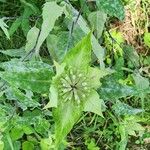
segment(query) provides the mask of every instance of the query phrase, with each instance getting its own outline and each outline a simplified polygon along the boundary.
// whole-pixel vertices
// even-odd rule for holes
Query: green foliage
[[[145,45],[149,47],[150,49],[150,33],[145,33],[144,36],[144,41]]]
[[[8,29],[8,27],[5,22],[4,23],[5,18],[1,18],[0,21],[0,27],[3,31],[8,39],[10,39],[9,33],[7,27]]]
[[[36,47],[36,52],[38,56],[39,50],[42,44],[47,37],[50,32],[53,28],[56,20],[57,20],[59,16],[61,16],[63,12],[63,8],[59,6],[54,2],[48,2],[44,4],[42,15],[43,19],[43,21],[40,34],[38,40]],[[56,13],[53,13],[54,12]]]
[[[1,64],[1,68],[2,68],[6,71],[0,72],[0,77],[5,80],[11,85],[18,88],[29,90],[40,93],[48,93],[49,87],[53,74],[53,72],[51,68],[52,67],[47,64],[42,63],[44,62],[37,61],[25,62],[21,62],[18,60],[13,60],[9,62],[5,62]]]
[[[104,25],[106,21],[107,16],[104,12],[100,11],[95,11],[97,12],[93,12],[89,14],[88,19],[92,27],[93,29],[94,27],[94,31],[95,30],[97,34],[97,36],[98,40],[101,36],[103,31]]]
[[[48,150],[53,149],[57,150],[72,149],[86,149],[91,150],[106,149],[110,150],[113,149],[120,150],[133,149],[135,143],[141,148],[146,148],[146,143],[144,140],[149,137],[148,128],[150,122],[149,117],[150,104],[149,97],[150,90],[149,73],[149,56],[142,55],[136,51],[134,47],[126,44],[123,33],[114,28],[113,22],[115,22],[115,27],[118,22],[115,18],[107,18],[108,15],[116,17],[122,21],[125,15],[123,5],[121,0],[78,1],[48,0],[44,1],[32,0],[24,0],[9,2],[0,0],[1,15],[0,24],[0,121],[0,150]],[[149,48],[149,33],[145,33],[144,38],[144,44]]]
[[[110,15],[113,16],[117,17],[118,19],[123,20],[125,16],[125,13],[123,5],[121,1],[119,0],[100,0],[96,1],[98,8],[104,10],[104,12],[105,12]]]
[[[53,113],[56,125],[55,126],[55,132],[56,146],[58,146],[58,148],[60,143],[61,143],[63,138],[67,135],[77,121],[81,115],[82,111],[90,111],[102,116],[101,108],[102,102],[103,101],[99,99],[99,97],[98,93],[93,89],[95,89],[100,86],[99,81],[100,77],[102,76],[99,69],[92,68],[91,69],[89,65],[91,60],[91,35],[90,33],[87,37],[83,38],[81,42],[80,42],[72,49],[68,52],[63,61],[63,64],[59,66],[57,63],[56,68],[57,73],[52,82],[52,87],[50,90],[50,101],[46,107],[46,108],[54,106],[58,108],[54,108]],[[93,80],[90,84],[88,80]],[[105,75],[104,72],[103,75]]]

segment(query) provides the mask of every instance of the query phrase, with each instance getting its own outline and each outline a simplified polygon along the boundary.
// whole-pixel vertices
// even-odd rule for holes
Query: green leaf
[[[34,27],[30,29],[27,35],[27,42],[25,47],[25,51],[28,52],[34,48],[36,44],[39,33],[39,29],[38,28],[34,26]]]
[[[17,18],[15,21],[14,21],[9,29],[9,35],[11,36],[16,32],[20,25],[21,25],[22,17]]]
[[[46,139],[41,139],[40,144],[41,150],[47,150],[54,149],[54,145],[53,145],[51,137],[50,137]]]
[[[26,36],[28,32],[30,29],[30,25],[29,18],[33,13],[33,11],[28,7],[24,7],[24,11],[22,17],[21,25],[24,35]]]
[[[5,18],[1,18],[0,21],[0,27],[3,31],[8,39],[10,39],[10,36],[7,28],[8,28],[7,24],[4,22]]]
[[[76,45],[81,39],[82,41],[82,39],[86,34],[77,26],[78,27],[74,27],[74,32],[73,32],[71,37],[70,38],[70,33],[69,31],[65,31],[59,32],[59,33],[55,35],[53,34],[49,34],[49,36],[47,38],[47,46],[50,53],[53,59],[58,62],[62,62],[67,51],[69,49],[73,48],[75,44]]]
[[[102,107],[101,109],[102,103],[102,99],[100,99],[98,93],[97,92],[93,90],[90,94],[90,95],[86,101],[84,107],[84,111],[92,112],[101,116],[103,116],[102,113]]]
[[[55,122],[55,138],[56,150],[60,145],[63,140],[73,127],[73,126],[77,121],[81,115],[82,111],[90,111],[100,115],[102,115],[101,110],[101,106],[103,101],[99,99],[99,96],[94,89],[96,89],[100,86],[99,81],[100,77],[107,75],[107,72],[102,72],[98,69],[90,68],[91,54],[91,33],[90,33],[85,37],[73,48],[67,53],[62,64],[60,66],[58,63],[54,62],[54,63],[56,67],[56,75],[53,79],[50,90],[50,103],[45,107],[55,107],[57,108],[53,108],[53,115]]]
[[[22,138],[22,137],[24,133],[22,127],[18,126],[14,127],[12,130],[11,128],[11,131],[10,135],[13,141],[15,141],[21,138]]]
[[[121,1],[122,0],[97,0],[96,3],[99,9],[102,10],[111,16],[114,16],[121,20],[123,20],[125,17],[125,12],[124,7]]]
[[[22,150],[35,150],[35,148],[33,143],[28,141],[25,141],[22,145]]]
[[[126,129],[124,125],[120,125],[119,127],[119,131],[121,136],[121,141],[119,143],[119,148],[117,149],[121,150],[125,150],[127,145],[128,139],[128,135],[126,131]]]
[[[101,68],[104,68],[105,67],[104,62],[103,63],[105,53],[104,50],[100,45],[98,41],[92,33],[92,48],[95,55],[98,59],[100,63]],[[84,18],[83,19],[82,15],[80,15],[77,22],[77,26],[78,24],[79,26],[85,34],[88,34],[91,30],[88,25]],[[78,16],[79,12],[69,3],[69,4],[65,2],[64,3],[72,10],[70,10],[73,14],[74,16]],[[68,12],[69,14],[70,16],[70,12]]]
[[[58,37],[57,36],[53,34],[49,34],[49,35],[46,40],[47,46],[48,49],[50,54],[51,54],[51,56],[53,59],[54,60],[58,62],[60,52],[63,52],[60,50],[58,50],[57,45]]]
[[[25,56],[26,53],[25,52],[24,47],[22,47],[18,49],[12,49],[4,50],[0,50],[0,53],[2,53],[9,56],[14,57],[21,57]]]
[[[127,60],[128,60],[132,63],[130,64],[134,64],[134,67],[139,67],[139,63],[140,59],[138,54],[134,48],[135,47],[133,47],[129,45],[125,45],[123,48],[124,52],[125,57],[126,55]]]
[[[23,62],[18,61],[14,60],[15,61],[6,62],[1,64],[1,68],[2,68],[6,71],[0,72],[0,77],[5,80],[11,85],[14,85],[19,88],[24,89],[30,90],[34,92],[43,93],[48,93],[51,82],[51,81],[53,74],[52,68],[49,65],[39,61]]]
[[[70,101],[69,101],[65,103],[61,102],[61,104],[55,109],[54,107],[53,112],[53,114],[55,122],[55,133],[56,145],[58,146],[62,141],[65,137],[70,131],[73,127],[74,124],[76,123],[80,116],[82,111],[82,108],[81,107],[74,104],[74,102]]]
[[[137,74],[133,75],[134,80],[137,88],[142,90],[146,90],[145,89],[149,88],[150,84],[149,79],[141,76],[138,72]]]
[[[50,101],[49,102],[44,108],[45,109],[53,107],[57,107],[58,103],[58,94],[57,90],[53,85],[53,83],[50,88],[50,92],[49,97]]]
[[[49,34],[53,28],[55,24],[55,22],[58,18],[58,17],[62,15],[64,8],[57,5],[56,2],[47,2],[44,4],[42,16],[43,17],[43,21],[40,34],[39,37],[36,48],[36,53],[38,56],[39,50],[42,44]]]
[[[31,98],[33,97],[26,95],[28,94],[26,91],[26,94],[23,93],[18,89],[12,85],[10,89],[8,91],[11,97],[8,98],[11,99],[18,100],[18,108],[19,106],[22,110],[26,110],[28,106],[29,107],[36,107],[41,105],[35,100]]]
[[[97,11],[95,12],[91,12],[88,17],[88,19],[92,27],[94,27],[95,32],[96,30],[97,38],[99,39],[101,37],[105,22],[106,22],[107,15],[103,12],[101,11]]]
[[[117,102],[114,106],[113,104],[113,109],[116,114],[120,116],[121,115],[135,115],[144,111],[141,109],[134,108],[126,104],[119,101],[117,101]]]
[[[3,150],[4,149],[4,145],[3,141],[0,141],[0,150]]]
[[[92,80],[93,78],[93,82],[90,83],[91,87],[96,89],[100,87],[101,84],[100,81],[101,78],[105,77],[105,76],[110,74],[113,73],[113,70],[108,69],[110,68],[105,69],[101,69],[90,67],[88,71],[89,72],[89,76]]]
[[[98,92],[103,100],[116,100],[116,99],[128,96],[135,95],[139,92],[133,87],[121,84],[117,81],[111,76],[107,76],[109,77],[105,77],[101,82],[102,82],[102,86],[99,88]]]
[[[68,52],[63,61],[65,63],[69,66],[74,66],[72,67],[81,68],[79,69],[89,66],[89,64],[91,60],[91,33],[90,33],[85,37],[83,38],[81,42],[80,42],[72,49]]]
[[[150,48],[150,33],[146,32],[144,35],[144,44]]]

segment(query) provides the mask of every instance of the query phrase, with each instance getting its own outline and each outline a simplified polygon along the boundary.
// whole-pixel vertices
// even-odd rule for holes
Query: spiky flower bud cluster
[[[65,102],[69,100],[73,100],[79,104],[81,101],[81,100],[85,99],[88,95],[90,91],[89,82],[88,78],[87,78],[86,74],[82,73],[77,70],[70,68],[69,67],[68,71],[64,72],[66,73],[62,75],[60,79],[60,86],[59,90],[60,96]]]

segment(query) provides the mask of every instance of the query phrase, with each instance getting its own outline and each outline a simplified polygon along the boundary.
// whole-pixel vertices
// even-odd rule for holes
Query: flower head
[[[60,78],[59,89],[59,97],[61,97],[64,101],[65,102],[69,100],[71,100],[77,102],[78,104],[88,96],[90,92],[90,89],[89,78],[85,72],[81,72],[80,70],[74,69],[71,67],[69,67],[68,70],[63,73]]]

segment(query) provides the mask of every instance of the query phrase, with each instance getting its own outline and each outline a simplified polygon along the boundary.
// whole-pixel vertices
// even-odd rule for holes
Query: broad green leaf
[[[102,10],[111,16],[114,16],[121,20],[123,20],[125,17],[125,12],[124,7],[121,1],[122,0],[97,0],[96,3],[99,9]]]
[[[105,13],[101,11],[94,11],[96,12],[91,12],[88,17],[88,19],[91,25],[94,29],[96,32],[97,38],[99,39],[101,37],[105,22],[106,22],[107,15]]]
[[[144,35],[144,44],[150,48],[150,33],[146,32]]]
[[[25,47],[25,51],[28,52],[34,48],[36,44],[39,33],[39,29],[38,28],[34,26],[34,27],[30,29],[27,35],[27,42]]]
[[[103,116],[102,113],[102,107],[101,109],[102,103],[102,99],[100,99],[98,93],[96,91],[92,91],[90,94],[90,95],[86,101],[85,103],[84,110],[85,111],[92,112],[101,116]]]
[[[111,76],[105,78],[101,81],[102,85],[101,87],[100,87],[98,92],[103,100],[116,100],[116,99],[124,97],[138,94],[138,92],[134,87],[121,84],[115,79]]]
[[[9,56],[14,57],[21,57],[25,56],[26,53],[25,52],[24,47],[22,47],[18,49],[12,49],[4,50],[0,50],[0,53],[2,53]]]
[[[67,51],[72,48],[86,35],[78,26],[76,27],[75,25],[74,30],[74,31],[71,36],[70,38],[70,32],[66,31],[59,32],[59,33],[55,35],[53,34],[49,34],[49,36],[47,38],[47,46],[50,53],[53,59],[58,62],[62,62]]]
[[[87,36],[82,39],[82,41],[77,44],[74,48],[69,51],[65,57],[63,62],[67,64],[69,67],[69,65],[77,68],[81,68],[79,69],[89,66],[89,64],[91,60],[91,34],[90,32]]]
[[[9,29],[9,35],[12,36],[17,30],[21,24],[22,18],[20,17],[18,18],[14,21]]]
[[[119,101],[116,101],[118,102],[114,105],[112,106],[114,107],[112,107],[115,113],[116,114],[120,116],[121,115],[135,115],[144,111],[141,109],[134,108],[126,104]]]
[[[98,40],[94,37],[96,36],[92,35],[92,48],[95,55],[98,59],[100,63],[101,68],[104,68],[105,66],[103,61],[104,59],[104,53],[105,55],[104,50],[103,48],[102,48],[98,42]],[[77,23],[81,29],[82,29],[85,34],[87,34],[91,31],[87,23],[83,17],[82,16],[81,14],[78,19]],[[69,3],[69,4],[65,2],[64,2],[71,10],[74,16],[78,16],[79,12]],[[69,14],[70,16],[70,13]]]
[[[0,72],[0,77],[5,80],[11,85],[14,85],[19,88],[24,89],[30,90],[34,92],[43,93],[48,93],[51,81],[53,74],[52,68],[49,65],[39,61],[23,62],[18,61],[14,60],[15,61],[6,62],[1,64],[1,68],[2,68],[6,71]]]
[[[7,28],[8,28],[7,24],[4,22],[5,18],[1,18],[0,21],[0,27],[3,31],[8,39],[10,39],[10,36]]]
[[[73,127],[75,123],[76,123],[80,116],[82,111],[82,108],[81,107],[74,104],[74,102],[70,101],[69,101],[65,103],[61,102],[61,104],[55,109],[54,107],[53,112],[53,114],[55,122],[55,133],[56,145],[58,146],[62,141],[65,137],[70,131]]]
[[[29,141],[25,141],[22,145],[22,150],[35,150],[34,144],[33,143]]]
[[[43,21],[40,34],[39,37],[36,48],[36,53],[38,56],[39,50],[42,44],[49,34],[53,28],[55,24],[55,22],[58,18],[58,17],[62,15],[64,8],[57,5],[56,2],[46,2],[44,5],[42,14],[43,20]]]

